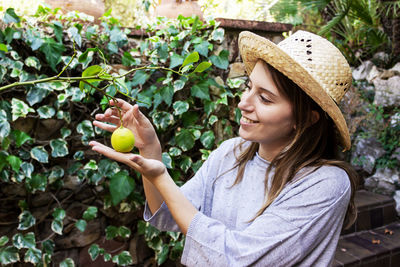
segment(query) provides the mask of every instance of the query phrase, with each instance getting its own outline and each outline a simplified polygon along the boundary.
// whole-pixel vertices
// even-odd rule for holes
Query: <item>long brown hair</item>
[[[276,199],[286,185],[292,181],[300,170],[306,167],[313,167],[314,171],[324,165],[336,166],[345,170],[349,177],[351,186],[351,196],[344,223],[345,229],[353,224],[357,215],[356,208],[354,204],[354,195],[358,182],[358,176],[349,163],[339,159],[338,148],[338,137],[336,133],[334,123],[326,113],[297,85],[281,73],[268,64],[266,64],[272,76],[274,82],[281,94],[289,100],[293,106],[293,114],[296,127],[293,134],[293,141],[273,159],[266,171],[265,182],[265,187],[267,198],[265,203],[255,216],[253,220],[264,212],[267,207]],[[259,147],[258,143],[253,142],[237,157],[237,164],[233,167],[238,169],[237,177],[233,185],[237,184],[242,180],[246,163],[254,157]],[[271,171],[274,167],[274,173],[272,179],[271,186],[267,192],[268,177]],[[316,122],[312,123],[312,111],[317,111],[319,114],[319,118]]]

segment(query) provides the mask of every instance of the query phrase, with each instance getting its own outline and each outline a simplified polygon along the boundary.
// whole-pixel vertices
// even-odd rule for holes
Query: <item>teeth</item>
[[[247,123],[255,123],[257,122],[244,117],[242,117],[242,120]]]

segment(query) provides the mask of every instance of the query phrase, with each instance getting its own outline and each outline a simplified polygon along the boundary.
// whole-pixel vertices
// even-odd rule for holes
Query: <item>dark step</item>
[[[345,235],[361,231],[368,230],[383,226],[393,222],[398,219],[396,209],[395,210],[396,204],[393,198],[388,196],[378,194],[364,190],[357,190],[355,194],[355,204],[357,208],[357,212],[358,214],[356,222],[348,229],[342,231],[342,235]]]
[[[351,266],[374,267],[400,267],[400,220],[390,224],[376,228],[377,229],[363,231],[341,236],[337,248],[334,262],[332,266],[338,267],[340,266],[347,267]]]

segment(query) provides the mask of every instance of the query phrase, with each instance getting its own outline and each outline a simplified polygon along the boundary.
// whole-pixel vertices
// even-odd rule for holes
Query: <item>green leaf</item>
[[[193,72],[195,73],[198,72],[200,73],[204,71],[209,68],[212,64],[213,63],[207,62],[201,62],[195,69]]]
[[[55,158],[58,157],[63,157],[69,154],[67,143],[66,141],[60,138],[56,139],[54,139],[50,141],[50,146],[52,150],[51,155],[51,156]]]
[[[103,257],[105,262],[107,262],[111,260],[112,259],[112,255],[109,253],[104,253]]]
[[[36,221],[35,217],[33,217],[33,216],[29,211],[25,210],[19,215],[19,224],[17,229],[20,230],[26,230],[35,225]]]
[[[46,89],[39,86],[35,86],[30,89],[29,90],[26,96],[26,99],[29,104],[31,106],[37,103],[39,103],[49,94],[49,90]]]
[[[118,235],[123,238],[129,238],[131,234],[131,230],[128,228],[124,226],[120,226],[118,229]]]
[[[139,85],[143,85],[148,79],[151,76],[148,74],[143,70],[139,70],[137,71],[136,71],[132,79],[132,83],[131,86],[134,87]]]
[[[173,94],[174,96],[174,90],[173,86],[169,85],[170,86],[165,86],[161,88],[160,93],[164,102],[169,106],[172,104]]]
[[[102,159],[98,164],[98,170],[103,176],[111,178],[109,177],[111,177],[115,174],[120,171],[120,168],[118,164],[114,161],[112,161],[108,159]]]
[[[200,138],[200,142],[202,143],[205,148],[210,149],[214,146],[215,138],[214,132],[210,130],[203,133]]]
[[[117,235],[118,237],[118,227],[114,226],[107,226],[105,230],[106,234],[106,239],[109,240],[110,240],[116,237]]]
[[[99,65],[93,65],[89,67],[82,72],[82,77],[89,77],[96,76],[103,71],[103,68]],[[93,78],[91,79],[86,79],[86,82],[92,83],[97,82],[102,80]],[[85,82],[81,81],[80,80],[79,87],[82,92],[84,91]]]
[[[65,218],[66,214],[65,210],[60,208],[55,208],[52,214],[53,218],[59,220],[63,220]]]
[[[20,260],[17,248],[10,246],[4,248],[0,248],[0,263],[3,265],[11,264],[12,263],[19,262]]]
[[[0,143],[1,143],[3,139],[9,135],[10,131],[11,130],[10,125],[7,119],[7,115],[6,111],[2,110],[0,110]]]
[[[54,108],[50,106],[46,105],[44,105],[37,109],[37,111],[41,119],[46,119],[50,118],[54,116],[56,112]]]
[[[8,50],[7,45],[6,45],[2,43],[0,43],[0,51],[2,51],[6,53],[8,52]]]
[[[13,236],[12,239],[13,246],[19,249],[26,248],[34,248],[36,244],[35,243],[35,236],[33,232],[30,232],[25,235],[21,234],[23,233],[18,233]]]
[[[21,147],[25,142],[30,141],[33,139],[26,133],[22,131],[18,130],[13,130],[12,133],[15,139],[15,141],[17,148]]]
[[[164,263],[168,257],[169,251],[169,246],[167,244],[163,244],[161,247],[161,250],[160,250],[156,252],[156,256],[157,264],[158,266]]]
[[[162,161],[167,168],[171,169],[173,168],[172,165],[172,159],[168,153],[167,152],[163,152],[162,155]]]
[[[83,217],[84,220],[89,221],[97,217],[97,213],[98,211],[97,207],[93,206],[89,206],[85,212],[84,212],[82,217]]]
[[[33,148],[32,148],[30,152],[31,157],[36,160],[42,163],[48,163],[48,154],[46,150],[45,150],[43,146],[37,146]]]
[[[59,235],[63,235],[62,230],[63,232],[63,222],[62,220],[54,219],[51,224],[51,228],[53,232],[57,233]]]
[[[32,163],[27,162],[23,162],[21,165],[21,168],[25,176],[30,178],[34,170],[34,167]]]
[[[60,130],[61,134],[61,137],[64,139],[69,136],[71,135],[72,131],[69,129],[65,127],[64,127]]]
[[[71,97],[71,101],[75,102],[79,102],[86,96],[85,92],[83,92],[77,87],[71,87],[66,90],[67,96],[67,97]]]
[[[15,12],[14,8],[8,8],[4,14],[3,20],[5,24],[14,23],[19,23],[21,21],[19,17]]]
[[[49,183],[51,184],[53,183],[64,176],[64,169],[62,167],[58,166],[54,166],[49,175],[48,176]]]
[[[174,89],[174,92],[176,92],[184,88],[185,83],[186,83],[185,79],[181,79],[174,81],[173,85]]]
[[[11,102],[12,110],[12,120],[14,121],[21,117],[25,118],[28,113],[31,112],[35,112],[35,110],[30,107],[24,102],[18,99],[14,98],[13,97]]]
[[[45,253],[52,255],[54,251],[55,245],[54,241],[50,239],[45,241],[42,244],[42,248]]]
[[[210,100],[209,87],[209,85],[207,81],[202,81],[196,84],[191,87],[191,95],[198,98],[208,100]]]
[[[174,52],[170,58],[170,63],[169,68],[172,69],[176,67],[181,65],[183,62],[183,57],[175,53]]]
[[[176,101],[176,103],[175,101],[173,105],[174,111],[174,115],[178,115],[177,116],[182,114],[189,110],[189,104],[187,102],[183,101]]]
[[[100,248],[97,244],[93,244],[89,247],[88,252],[92,260],[93,261],[97,260],[96,259],[100,254]]]
[[[222,43],[224,39],[224,36],[225,32],[223,28],[218,28],[214,30],[212,34],[212,40],[216,41],[220,43]]]
[[[35,68],[35,69],[39,70],[41,69],[41,65],[39,59],[33,56],[30,56],[26,58],[25,61],[24,60],[26,66]]]
[[[1,247],[8,243],[9,239],[7,236],[2,236],[0,239],[0,247]]]
[[[229,58],[228,60],[229,55],[229,51],[227,50],[222,50],[219,54],[218,56],[214,55],[211,56],[210,59],[213,64],[217,67],[221,69],[227,70],[226,69],[228,68],[229,64]]]
[[[60,263],[59,267],[75,267],[75,265],[74,261],[70,258],[66,258],[64,261],[60,262]]]
[[[98,169],[97,162],[95,160],[91,159],[84,167],[84,169],[92,170],[96,170]]]
[[[69,36],[78,46],[79,47],[81,47],[82,42],[82,38],[79,32],[78,28],[77,28],[73,26],[69,28],[68,27],[67,32]]]
[[[192,164],[193,163],[191,158],[187,156],[184,156],[182,160],[180,161],[179,166],[182,171],[186,173],[188,171]]]
[[[57,64],[62,61],[61,56],[62,54],[65,50],[64,44],[56,42],[53,38],[44,38],[43,41],[44,41],[40,48],[40,50],[45,56],[47,62],[54,71],[58,71],[56,69]]]
[[[85,145],[87,145],[90,139],[95,137],[93,126],[92,124],[89,120],[85,120],[83,121],[77,125],[77,132],[80,134],[82,134],[82,143]]]
[[[202,41],[202,42],[194,46],[195,51],[199,52],[199,54],[205,57],[209,57],[208,56],[209,47],[212,46],[208,41]]]
[[[197,62],[199,59],[199,54],[196,50],[195,52],[190,53],[192,54],[187,55],[182,64],[181,67],[182,68],[187,65],[193,63]]]
[[[179,156],[182,154],[182,150],[176,147],[171,147],[169,150],[169,155],[174,157]]]
[[[22,161],[19,157],[12,155],[8,155],[6,159],[7,161],[11,166],[13,170],[13,171],[17,173],[19,171]]]
[[[218,117],[214,115],[211,115],[209,118],[208,123],[211,125],[215,124],[214,123],[218,121]]]
[[[192,133],[187,129],[182,129],[182,130],[176,133],[175,135],[175,139],[177,144],[183,151],[187,151],[191,149],[194,145],[195,141],[195,139]]]
[[[159,129],[167,129],[168,126],[173,124],[174,120],[172,114],[163,111],[161,112],[156,112],[152,115],[152,119],[155,126]]]
[[[26,252],[24,257],[24,261],[27,262],[31,263],[35,265],[42,262],[42,251],[36,248],[29,248]]]
[[[44,192],[46,188],[47,184],[47,178],[45,175],[39,174],[33,174],[31,178],[27,177],[26,179],[26,183],[25,183],[28,189],[29,190],[33,193],[37,191],[38,190]]]
[[[113,263],[115,263],[121,266],[126,266],[132,264],[132,258],[128,251],[124,251],[119,254],[114,256],[112,259]]]
[[[135,186],[135,182],[134,182],[133,178],[130,177],[126,171],[120,171],[110,178],[110,191],[113,205],[117,205],[118,204],[130,194],[133,190]]]
[[[75,227],[82,232],[84,232],[86,228],[87,224],[87,222],[85,220],[81,219],[79,220],[75,223]]]

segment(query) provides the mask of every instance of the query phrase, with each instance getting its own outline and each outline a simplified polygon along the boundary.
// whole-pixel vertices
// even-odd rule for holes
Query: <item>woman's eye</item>
[[[270,103],[271,101],[267,98],[261,95],[260,94],[260,98],[263,102]]]

